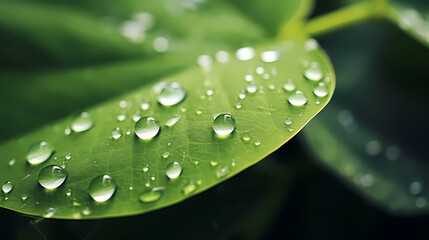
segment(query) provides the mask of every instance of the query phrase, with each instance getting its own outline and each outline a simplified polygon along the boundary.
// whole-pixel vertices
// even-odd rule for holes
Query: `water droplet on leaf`
[[[213,129],[215,133],[221,136],[226,136],[230,134],[234,131],[236,125],[235,120],[233,116],[228,114],[219,114],[214,120],[213,125]]]
[[[296,93],[291,94],[288,98],[288,102],[294,106],[302,106],[306,104],[307,103],[307,99],[303,93],[304,92],[298,91],[294,92]]]
[[[92,128],[94,124],[94,123],[87,112],[83,112],[72,122],[71,127],[72,130],[77,133],[86,131]]]
[[[54,151],[54,150],[50,145],[50,144],[44,141],[40,141],[42,142],[37,142],[30,146],[27,152],[27,161],[32,165],[36,165],[44,162],[49,159],[52,155]]]
[[[161,105],[166,106],[172,106],[177,104],[181,102],[185,99],[186,95],[186,93],[184,89],[181,84],[176,82],[171,82],[173,83],[168,83],[160,92],[157,98],[157,100]]]
[[[151,117],[142,117],[135,125],[135,134],[141,139],[148,140],[153,138],[158,134],[160,130],[160,126],[158,121],[155,119]]]
[[[97,202],[103,202],[108,200],[112,197],[116,190],[116,183],[113,178],[108,175],[103,175],[95,178],[91,182],[88,190],[91,197],[91,198]]]
[[[183,169],[180,163],[176,162],[172,162],[167,166],[166,175],[171,179],[175,179],[179,177],[182,172]]]
[[[66,179],[68,174],[66,170],[59,166],[54,165],[50,165],[45,167],[39,172],[38,179],[38,181],[41,186],[47,189],[53,189],[57,188],[63,184]]]

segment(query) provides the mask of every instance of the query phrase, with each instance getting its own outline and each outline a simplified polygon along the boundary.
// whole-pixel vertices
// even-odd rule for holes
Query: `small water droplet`
[[[180,163],[176,162],[172,162],[167,166],[166,175],[171,179],[175,179],[179,177],[182,172],[183,169]]]
[[[241,91],[238,96],[240,100],[241,99],[245,99],[246,97],[245,93],[243,92],[245,91]]]
[[[258,85],[257,87],[256,83],[252,82],[250,83],[246,86],[246,91],[250,93],[255,93],[258,89]]]
[[[181,118],[181,116],[179,115],[175,115],[174,117],[169,119],[169,120],[166,121],[165,125],[169,127],[171,127],[175,125]]]
[[[366,144],[365,149],[366,153],[371,156],[375,156],[380,154],[382,150],[382,146],[381,146],[380,142],[379,142],[375,140],[371,140]]]
[[[283,85],[283,89],[289,92],[294,91],[296,89],[296,85],[293,83],[291,79],[288,79],[287,83]]]
[[[314,50],[318,48],[318,42],[314,39],[310,39],[306,41],[305,45],[305,49],[308,51]]]
[[[269,63],[278,61],[281,57],[281,55],[280,51],[266,51],[262,53],[260,57],[263,62]]]
[[[66,193],[66,196],[69,197],[73,194],[72,193],[71,189],[68,189]]]
[[[67,171],[62,168],[62,167],[54,165],[50,165],[45,167],[39,172],[38,179],[38,181],[41,186],[47,189],[53,189],[57,188],[62,185],[65,181],[68,175]]]
[[[285,122],[283,122],[287,125],[291,125],[293,122],[294,121],[290,118],[286,118]]]
[[[93,127],[94,123],[87,112],[83,112],[72,122],[71,127],[72,130],[77,133],[87,131]]]
[[[87,216],[91,214],[91,209],[90,211],[89,207],[87,207],[83,209],[82,212],[83,215]]]
[[[182,192],[185,196],[186,195],[190,194],[195,191],[197,187],[195,183],[191,182],[189,183],[183,187]]]
[[[320,68],[316,67],[312,67],[307,69],[304,71],[304,77],[309,80],[314,81],[320,81],[323,77],[323,73]]]
[[[149,117],[142,117],[135,125],[135,133],[140,139],[147,140],[154,138],[159,132],[160,131],[160,127],[159,123],[155,118]]]
[[[44,141],[40,141],[42,142],[37,142],[31,145],[28,150],[27,153],[27,161],[32,165],[36,165],[44,162],[49,159],[52,155],[54,151],[54,150],[50,145],[50,144]]]
[[[166,159],[167,158],[170,156],[170,152],[165,152],[162,154],[162,158]]]
[[[15,159],[11,159],[8,163],[9,166],[14,166],[16,162],[16,160]]]
[[[46,210],[43,215],[44,218],[49,218],[53,217],[57,209],[55,208],[50,208]]]
[[[272,84],[268,86],[269,90],[275,90],[276,86],[275,88],[275,85]]]
[[[202,113],[202,111],[201,110],[197,110],[196,113],[196,115],[201,115]]]
[[[121,108],[126,108],[128,104],[127,101],[123,100],[119,102],[120,109]]]
[[[71,153],[67,153],[65,156],[66,161],[67,160],[70,160],[72,157]]]
[[[291,94],[288,98],[288,102],[294,106],[302,106],[306,104],[307,103],[307,99],[303,93],[304,92],[298,91],[294,92],[296,93]]]
[[[134,122],[138,122],[136,121],[140,120],[141,116],[142,117],[140,113],[141,112],[136,112],[133,116],[132,118]]]
[[[229,61],[229,53],[225,51],[218,51],[215,56],[216,60],[220,63],[225,63]]]
[[[69,135],[71,134],[71,129],[70,128],[66,128],[64,131],[64,134],[68,136]]]
[[[241,109],[242,107],[243,106],[239,103],[237,103],[235,107],[237,109]]]
[[[224,167],[220,167],[216,170],[216,174],[215,172],[217,178],[222,178],[228,175],[229,174],[229,170],[227,166],[222,166]]]
[[[265,71],[266,70],[262,67],[257,67],[255,71],[257,74],[262,75]]]
[[[150,108],[150,104],[147,100],[146,102],[143,102],[140,107],[143,111],[145,111],[149,109]]]
[[[421,183],[417,181],[410,183],[409,190],[410,194],[415,195],[417,195],[421,193],[423,188]]]
[[[244,76],[245,81],[250,82],[252,82],[254,80],[254,76],[250,74],[248,74]]]
[[[235,120],[233,116],[228,114],[221,114],[215,117],[213,124],[213,129],[216,134],[222,136],[226,136],[230,134],[234,131],[236,125]]]
[[[2,189],[3,193],[8,194],[6,193],[10,193],[13,189],[14,188],[13,184],[9,181],[7,182],[2,185]]]
[[[92,199],[96,201],[97,202],[103,202],[108,200],[112,197],[116,190],[116,183],[113,178],[108,175],[104,175],[94,178],[91,182],[89,188],[89,193]]]
[[[150,179],[153,181],[157,180],[156,179],[153,175]]]
[[[117,139],[118,139],[122,136],[122,132],[120,128],[115,128],[114,130],[113,128],[112,134],[112,138],[116,140]]]
[[[161,105],[166,106],[172,106],[177,104],[181,102],[185,99],[186,95],[186,93],[184,89],[181,84],[176,82],[171,82],[173,83],[168,83],[160,92],[157,98],[157,100]]]
[[[323,83],[319,83],[318,86],[316,86],[313,90],[314,95],[318,96],[319,97],[324,97],[328,94],[328,90],[325,84]]]
[[[256,146],[260,146],[261,144],[262,143],[258,140],[256,141],[255,141],[254,145]]]
[[[141,202],[146,203],[154,202],[159,200],[162,196],[165,188],[161,187],[156,187],[158,188],[153,188],[142,193],[139,198]]]
[[[216,161],[209,161],[209,164],[213,167],[217,166],[218,164],[218,162]]]
[[[149,168],[150,167],[145,167],[141,170],[144,172],[148,172]]]
[[[243,137],[241,137],[243,141],[248,142],[252,139],[252,138],[248,132],[246,131],[245,131],[242,136]]]
[[[168,39],[164,37],[156,37],[153,43],[153,47],[155,51],[160,52],[166,52],[169,48],[170,44]]]
[[[127,119],[127,116],[125,111],[123,111],[117,116],[117,120],[120,122],[121,122]]]
[[[207,70],[211,69],[212,64],[212,60],[211,56],[207,55],[201,55],[197,58],[197,62],[199,66],[205,70]]]
[[[21,200],[24,201],[26,201],[28,198],[28,196],[24,194],[24,195],[21,196]]]
[[[245,61],[253,59],[255,54],[255,50],[251,47],[243,47],[245,48],[241,48],[236,51],[236,57],[238,60]]]

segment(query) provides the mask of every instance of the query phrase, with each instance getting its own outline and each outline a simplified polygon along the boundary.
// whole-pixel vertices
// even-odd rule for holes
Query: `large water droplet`
[[[304,77],[308,79],[308,80],[315,81],[320,81],[323,77],[323,73],[319,67],[312,67],[307,69],[306,69],[304,73]]]
[[[159,122],[155,119],[151,117],[142,117],[135,125],[135,134],[141,139],[147,140],[150,139],[154,138],[159,132],[160,131],[160,127]]]
[[[153,188],[141,194],[139,198],[141,202],[148,203],[157,201],[162,197],[164,189],[166,188],[162,187],[156,187],[158,188]]]
[[[236,51],[236,56],[238,60],[245,61],[253,59],[255,54],[255,50],[251,47],[243,47],[245,48],[241,48]]]
[[[234,131],[236,125],[235,120],[233,116],[228,114],[219,114],[214,120],[213,125],[213,129],[215,132],[217,134],[221,136],[226,136],[230,134]]]
[[[108,200],[112,197],[115,192],[117,186],[116,183],[113,178],[108,175],[103,175],[95,178],[94,178],[90,184],[89,189],[89,193],[93,200],[97,202],[103,202]]]
[[[173,83],[168,83],[160,92],[157,98],[157,100],[161,105],[166,106],[172,106],[177,104],[181,102],[185,99],[186,95],[186,93],[184,89],[181,84],[176,82],[171,82]]]
[[[294,106],[302,106],[306,104],[307,103],[307,99],[303,93],[304,92],[298,91],[294,92],[296,93],[291,94],[288,98],[288,102]]]
[[[171,127],[175,125],[181,118],[181,116],[180,115],[176,115],[176,116],[166,121],[165,125],[169,127]]]
[[[44,141],[40,141],[42,142],[37,142],[30,146],[27,152],[27,161],[32,165],[36,165],[44,162],[50,158],[54,151],[54,150],[50,145],[50,144]]]
[[[323,83],[319,83],[318,86],[316,86],[313,90],[314,95],[318,96],[319,97],[324,97],[328,94],[328,90],[326,85]]]
[[[112,132],[112,138],[115,139],[119,139],[122,135],[122,130],[121,132],[120,128],[115,128]]]
[[[47,189],[53,189],[57,188],[61,185],[63,184],[66,179],[68,174],[66,170],[59,166],[54,165],[50,165],[45,167],[39,172],[38,179],[38,181],[41,186]]]
[[[88,130],[92,128],[94,124],[94,123],[87,112],[83,112],[73,121],[71,125],[71,129],[75,132],[83,132]]]
[[[266,51],[262,53],[260,58],[261,58],[262,61],[268,63],[275,62],[279,60],[281,56],[280,51]]]
[[[172,162],[167,166],[166,175],[171,179],[175,179],[179,177],[182,172],[183,169],[180,163],[176,162]]]
[[[8,194],[6,193],[10,193],[13,189],[14,185],[13,187],[13,184],[9,181],[7,182],[2,185],[2,189],[3,193]]]

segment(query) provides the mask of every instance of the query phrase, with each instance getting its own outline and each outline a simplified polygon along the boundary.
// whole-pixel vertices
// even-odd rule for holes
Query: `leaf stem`
[[[352,25],[369,20],[369,19],[383,15],[383,14],[387,0],[375,0],[352,5],[331,13],[317,17],[311,20],[306,24],[305,28],[305,32],[311,35],[320,35]]]

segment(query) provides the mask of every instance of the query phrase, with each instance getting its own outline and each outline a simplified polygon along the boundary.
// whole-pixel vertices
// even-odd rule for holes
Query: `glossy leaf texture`
[[[429,9],[429,4],[427,1],[413,0],[393,0],[388,2],[388,5],[386,9],[386,17],[390,20],[396,24],[405,32],[423,44],[429,47],[429,17],[428,13]]]
[[[427,213],[429,209],[429,193],[428,164],[425,151],[428,132],[425,126],[426,122],[425,111],[427,82],[418,80],[426,78],[428,71],[424,66],[429,57],[428,49],[403,36],[401,32],[381,26],[364,26],[337,34],[328,39],[337,49],[327,49],[336,66],[339,82],[336,94],[329,106],[308,125],[303,132],[303,139],[319,163],[354,189],[371,203],[392,213],[406,215]],[[394,39],[387,44],[385,39]]]
[[[0,152],[4,159],[15,159],[16,163],[8,168],[6,160],[1,181],[10,181],[14,186],[12,191],[3,195],[0,205],[27,214],[58,218],[97,218],[138,214],[167,206],[183,200],[204,190],[238,173],[262,159],[300,131],[328,102],[333,93],[335,82],[333,71],[329,61],[314,40],[293,39],[257,47],[253,59],[243,60],[251,48],[239,49],[236,57],[232,54],[227,62],[213,62],[211,66],[205,65],[206,61],[199,61],[203,68],[195,68],[162,79],[156,83],[143,86],[134,92],[90,108],[81,116],[73,116],[48,125],[25,136],[8,142],[0,147]],[[61,166],[69,173],[65,183],[54,191],[45,191],[36,181],[42,167],[52,164]],[[103,204],[95,203],[88,194],[90,183],[95,177],[108,175],[116,181],[117,188],[113,197]],[[32,167],[25,161],[28,148],[37,141],[46,141],[56,151],[47,162]],[[167,107],[164,101],[160,100],[159,89],[171,82],[181,83],[186,92],[186,98],[176,105]],[[218,137],[213,130],[214,117],[224,113],[232,115],[236,122],[235,131],[224,137]],[[142,136],[135,122],[140,117],[155,117],[162,127],[156,136],[148,136],[149,141],[141,140]],[[161,198],[148,201],[142,194],[155,189],[160,191]],[[91,129],[83,121],[76,127],[76,118],[83,117],[94,121]],[[169,172],[169,166],[174,163],[181,165],[182,169]],[[284,90],[284,84],[294,84],[294,89]],[[252,82],[244,80],[249,74],[253,76]],[[172,119],[176,117],[177,123],[171,125]],[[67,135],[70,127],[74,131]],[[47,210],[55,213],[46,215]],[[27,196],[23,202],[22,195]],[[272,58],[273,53],[278,58]]]

